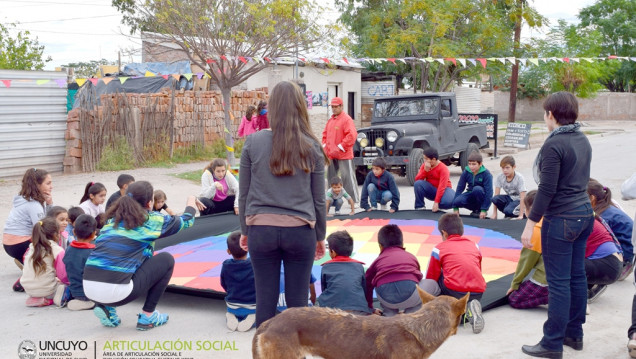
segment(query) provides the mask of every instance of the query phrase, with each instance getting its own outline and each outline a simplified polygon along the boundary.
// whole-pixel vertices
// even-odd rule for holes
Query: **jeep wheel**
[[[355,173],[356,181],[358,185],[362,185],[364,182],[369,171],[368,167],[366,166],[357,166],[355,169]]]
[[[415,148],[410,151],[409,157],[409,161],[407,164],[406,173],[409,184],[412,186],[414,185],[415,179],[420,168],[424,161],[423,156],[423,149],[419,148]]]
[[[469,143],[465,151],[461,152],[459,158],[459,165],[462,170],[468,165],[468,159],[469,155],[473,152],[479,152],[479,148],[477,144],[470,142],[472,143]]]

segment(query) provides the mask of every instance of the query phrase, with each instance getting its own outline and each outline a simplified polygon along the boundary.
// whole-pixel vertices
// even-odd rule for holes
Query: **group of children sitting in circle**
[[[3,240],[4,248],[22,270],[22,276],[13,286],[14,291],[27,291],[26,305],[36,307],[56,304],[74,310],[92,309],[103,325],[114,327],[121,323],[115,308],[147,294],[136,328],[143,330],[167,323],[168,316],[155,310],[159,298],[169,283],[175,260],[167,253],[152,256],[155,240],[175,233],[192,225],[197,207],[202,215],[231,211],[238,215],[238,181],[228,170],[224,160],[216,159],[207,166],[202,175],[202,191],[199,198],[189,197],[184,214],[178,216],[167,206],[165,193],[144,181],[136,182],[132,176],[123,173],[117,180],[118,190],[106,202],[107,190],[103,184],[92,182],[87,184],[79,206],[68,209],[52,205],[50,174],[40,169],[28,169],[23,178],[21,191],[14,199],[13,207],[5,224]],[[424,151],[424,162],[415,181],[415,209],[424,209],[424,197],[434,202],[432,210],[455,209],[439,218],[438,228],[444,240],[433,249],[426,274],[422,274],[416,257],[404,250],[401,230],[395,225],[386,225],[377,233],[380,255],[365,272],[363,263],[352,259],[353,239],[346,231],[332,233],[327,239],[331,260],[323,264],[321,278],[322,294],[316,298],[314,289],[309,295],[309,304],[337,308],[363,315],[380,314],[387,316],[415,311],[421,306],[416,285],[433,295],[449,295],[459,298],[471,292],[466,318],[477,334],[484,328],[484,321],[479,300],[487,287],[481,272],[481,253],[475,243],[463,237],[463,223],[457,214],[460,207],[473,211],[473,216],[485,218],[490,205],[494,203],[492,218],[496,218],[498,209],[507,217],[522,219],[532,206],[537,190],[527,192],[522,175],[516,171],[513,156],[505,156],[501,162],[502,173],[496,178],[494,197],[491,173],[483,166],[481,154],[472,153],[455,191],[451,187],[448,168],[438,159],[436,150],[429,148]],[[610,189],[591,179],[588,185],[588,193],[596,215],[594,229],[588,240],[585,263],[588,285],[588,299],[591,303],[613,282],[624,279],[631,271],[634,257],[632,241],[633,221],[612,200]],[[227,236],[228,253],[233,257],[222,264],[221,283],[227,294],[227,326],[233,330],[247,331],[254,326],[255,298],[252,267],[246,252],[239,245],[239,232]],[[548,292],[541,252],[541,221],[535,226],[532,249],[523,248],[509,292],[509,304],[515,308],[531,308],[548,303]],[[361,207],[368,211],[391,203],[391,214],[399,209],[399,191],[382,158],[377,158],[363,185]],[[354,215],[354,203],[338,177],[331,179],[326,196],[327,209],[334,205],[337,215],[346,199]],[[279,310],[284,310],[284,280],[281,280]],[[374,309],[372,296],[374,288],[382,310]]]

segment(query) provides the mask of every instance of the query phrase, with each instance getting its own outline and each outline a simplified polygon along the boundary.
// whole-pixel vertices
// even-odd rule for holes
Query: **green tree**
[[[596,29],[601,35],[600,42],[601,48],[598,55],[610,56],[609,55],[636,57],[636,0],[598,0],[597,2],[581,10],[578,16],[581,21],[579,25],[581,29]],[[614,92],[636,92],[636,64],[632,61],[625,61],[617,62],[609,61],[601,65],[603,74],[599,81],[608,90]]]
[[[116,61],[111,61],[104,59],[99,60],[92,60],[88,62],[84,62],[70,63],[62,66],[62,67],[73,68],[74,72],[74,76],[77,78],[89,78],[93,76],[99,72],[100,66],[105,65],[116,65]]]
[[[43,58],[44,46],[39,44],[37,37],[34,39],[30,38],[30,31],[18,31],[16,36],[12,37],[9,32],[9,28],[0,22],[0,69],[31,70],[42,70],[47,62],[52,60],[50,56]],[[16,27],[15,23],[8,26]]]
[[[232,87],[238,85],[267,66],[266,58],[277,58],[283,56],[292,56],[296,53],[305,53],[318,44],[320,39],[324,34],[323,28],[313,21],[320,15],[321,9],[309,0],[158,0],[154,1],[136,0],[113,0],[113,5],[124,14],[124,22],[132,26],[133,31],[147,31],[144,35],[157,38],[178,45],[193,63],[206,71],[212,82],[221,89],[224,104],[226,129],[231,128],[230,111],[230,96]],[[225,135],[226,143],[231,149],[233,141],[232,135],[227,130]],[[236,160],[232,153],[228,152],[228,160],[232,165]],[[234,59],[220,59],[221,56],[234,56]],[[243,61],[249,58],[261,61]]]
[[[563,90],[571,92],[582,98],[594,96],[597,91],[602,88],[598,80],[604,75],[603,64],[595,61],[591,63],[581,59],[577,62],[572,59],[568,59],[569,62],[551,60],[538,66],[530,65],[520,74],[519,97],[541,98],[549,93]],[[587,29],[582,30],[575,25],[568,25],[564,20],[560,20],[556,26],[551,27],[545,38],[534,40],[533,45],[536,50],[528,54],[532,57],[551,58],[563,59],[563,54],[568,54],[574,58],[586,58],[593,57],[600,51],[601,36],[598,31]]]

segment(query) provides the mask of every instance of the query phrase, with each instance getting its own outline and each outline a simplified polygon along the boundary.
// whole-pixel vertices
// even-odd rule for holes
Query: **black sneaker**
[[[480,212],[478,209],[477,211],[473,211],[470,213],[470,217],[475,218],[480,218]]]
[[[606,290],[608,286],[606,285],[601,285],[595,284],[589,289],[588,290],[588,298],[587,303],[592,303],[598,299],[601,295]]]
[[[14,283],[12,287],[13,291],[18,292],[23,292],[25,291],[20,282],[20,279],[22,278],[18,278],[18,280]]]

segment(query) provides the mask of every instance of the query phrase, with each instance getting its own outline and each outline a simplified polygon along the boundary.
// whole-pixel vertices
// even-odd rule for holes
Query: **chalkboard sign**
[[[523,148],[527,148],[529,145],[529,141],[531,129],[531,124],[515,123],[508,123],[505,135],[504,142],[504,146],[510,147]]]

